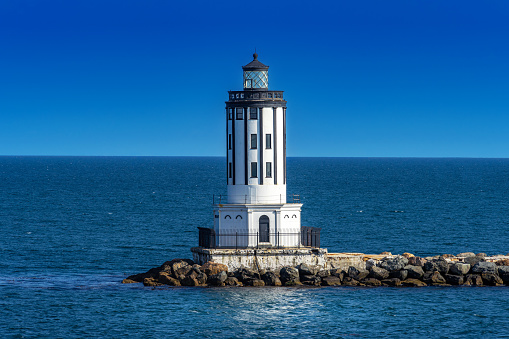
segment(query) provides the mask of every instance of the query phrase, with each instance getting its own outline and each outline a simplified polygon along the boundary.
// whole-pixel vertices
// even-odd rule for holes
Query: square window
[[[257,113],[257,108],[249,108],[250,115],[250,119],[255,120],[256,120],[258,116]]]
[[[233,135],[229,134],[228,139],[228,149],[231,150],[232,148],[232,136]]]
[[[257,162],[251,162],[251,178],[257,178]]]
[[[257,134],[251,134],[251,149],[257,149]]]
[[[267,162],[266,165],[266,176],[267,178],[271,178],[272,176],[272,164],[271,162]]]
[[[228,171],[228,177],[231,178],[232,178],[232,164],[230,161]]]
[[[243,108],[236,108],[236,120],[243,120]]]
[[[272,147],[271,142],[271,134],[266,134],[266,149],[270,149],[272,148],[271,145]]]

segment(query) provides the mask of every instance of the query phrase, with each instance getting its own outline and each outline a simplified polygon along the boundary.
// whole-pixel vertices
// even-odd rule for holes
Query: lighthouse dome
[[[268,70],[269,66],[265,65],[258,60],[258,54],[254,52],[253,57],[253,61],[243,67],[244,89],[247,90],[268,90]]]

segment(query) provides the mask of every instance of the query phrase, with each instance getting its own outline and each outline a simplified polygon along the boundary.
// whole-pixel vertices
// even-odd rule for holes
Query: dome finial
[[[258,56],[258,54],[256,52],[256,47],[255,49],[255,53],[253,55],[254,60],[257,60]]]

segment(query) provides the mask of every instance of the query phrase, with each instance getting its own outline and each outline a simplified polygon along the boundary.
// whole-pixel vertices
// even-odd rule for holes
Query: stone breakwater
[[[216,287],[235,286],[361,286],[376,287],[380,286],[409,287],[436,286],[509,286],[509,256],[488,257],[484,254],[462,253],[455,256],[449,255],[421,258],[408,253],[401,255],[393,255],[389,253],[379,255],[363,255],[364,267],[333,268],[325,269],[318,267],[301,264],[295,267],[285,266],[278,270],[255,270],[248,268],[240,268],[230,272],[226,265],[213,262],[209,262],[199,265],[188,259],[174,259],[144,273],[132,275],[122,281],[122,283],[142,283],[146,286],[212,286]]]

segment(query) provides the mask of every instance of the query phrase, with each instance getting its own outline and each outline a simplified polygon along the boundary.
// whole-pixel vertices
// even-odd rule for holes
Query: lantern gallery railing
[[[245,100],[258,100],[262,99],[264,100],[268,99],[277,100],[283,100],[283,91],[229,91],[229,97],[230,101]]]
[[[222,248],[227,249],[260,248],[305,247],[320,248],[320,234],[321,228],[309,227],[302,226],[300,232],[290,233],[284,233],[278,232],[272,233],[266,232],[246,233],[216,234],[214,229],[198,227],[199,231],[199,246],[205,248],[217,249]]]
[[[228,204],[228,196],[226,195],[213,195],[213,205],[224,204]],[[286,202],[289,203],[300,203],[300,195],[298,194],[288,194],[287,197]],[[282,195],[273,196],[263,195],[259,195],[257,196],[263,199],[266,198],[275,198],[272,200],[278,200],[282,203],[283,199]],[[248,202],[250,198],[246,195],[245,195],[241,197],[242,200],[243,198],[245,203],[249,203]]]

